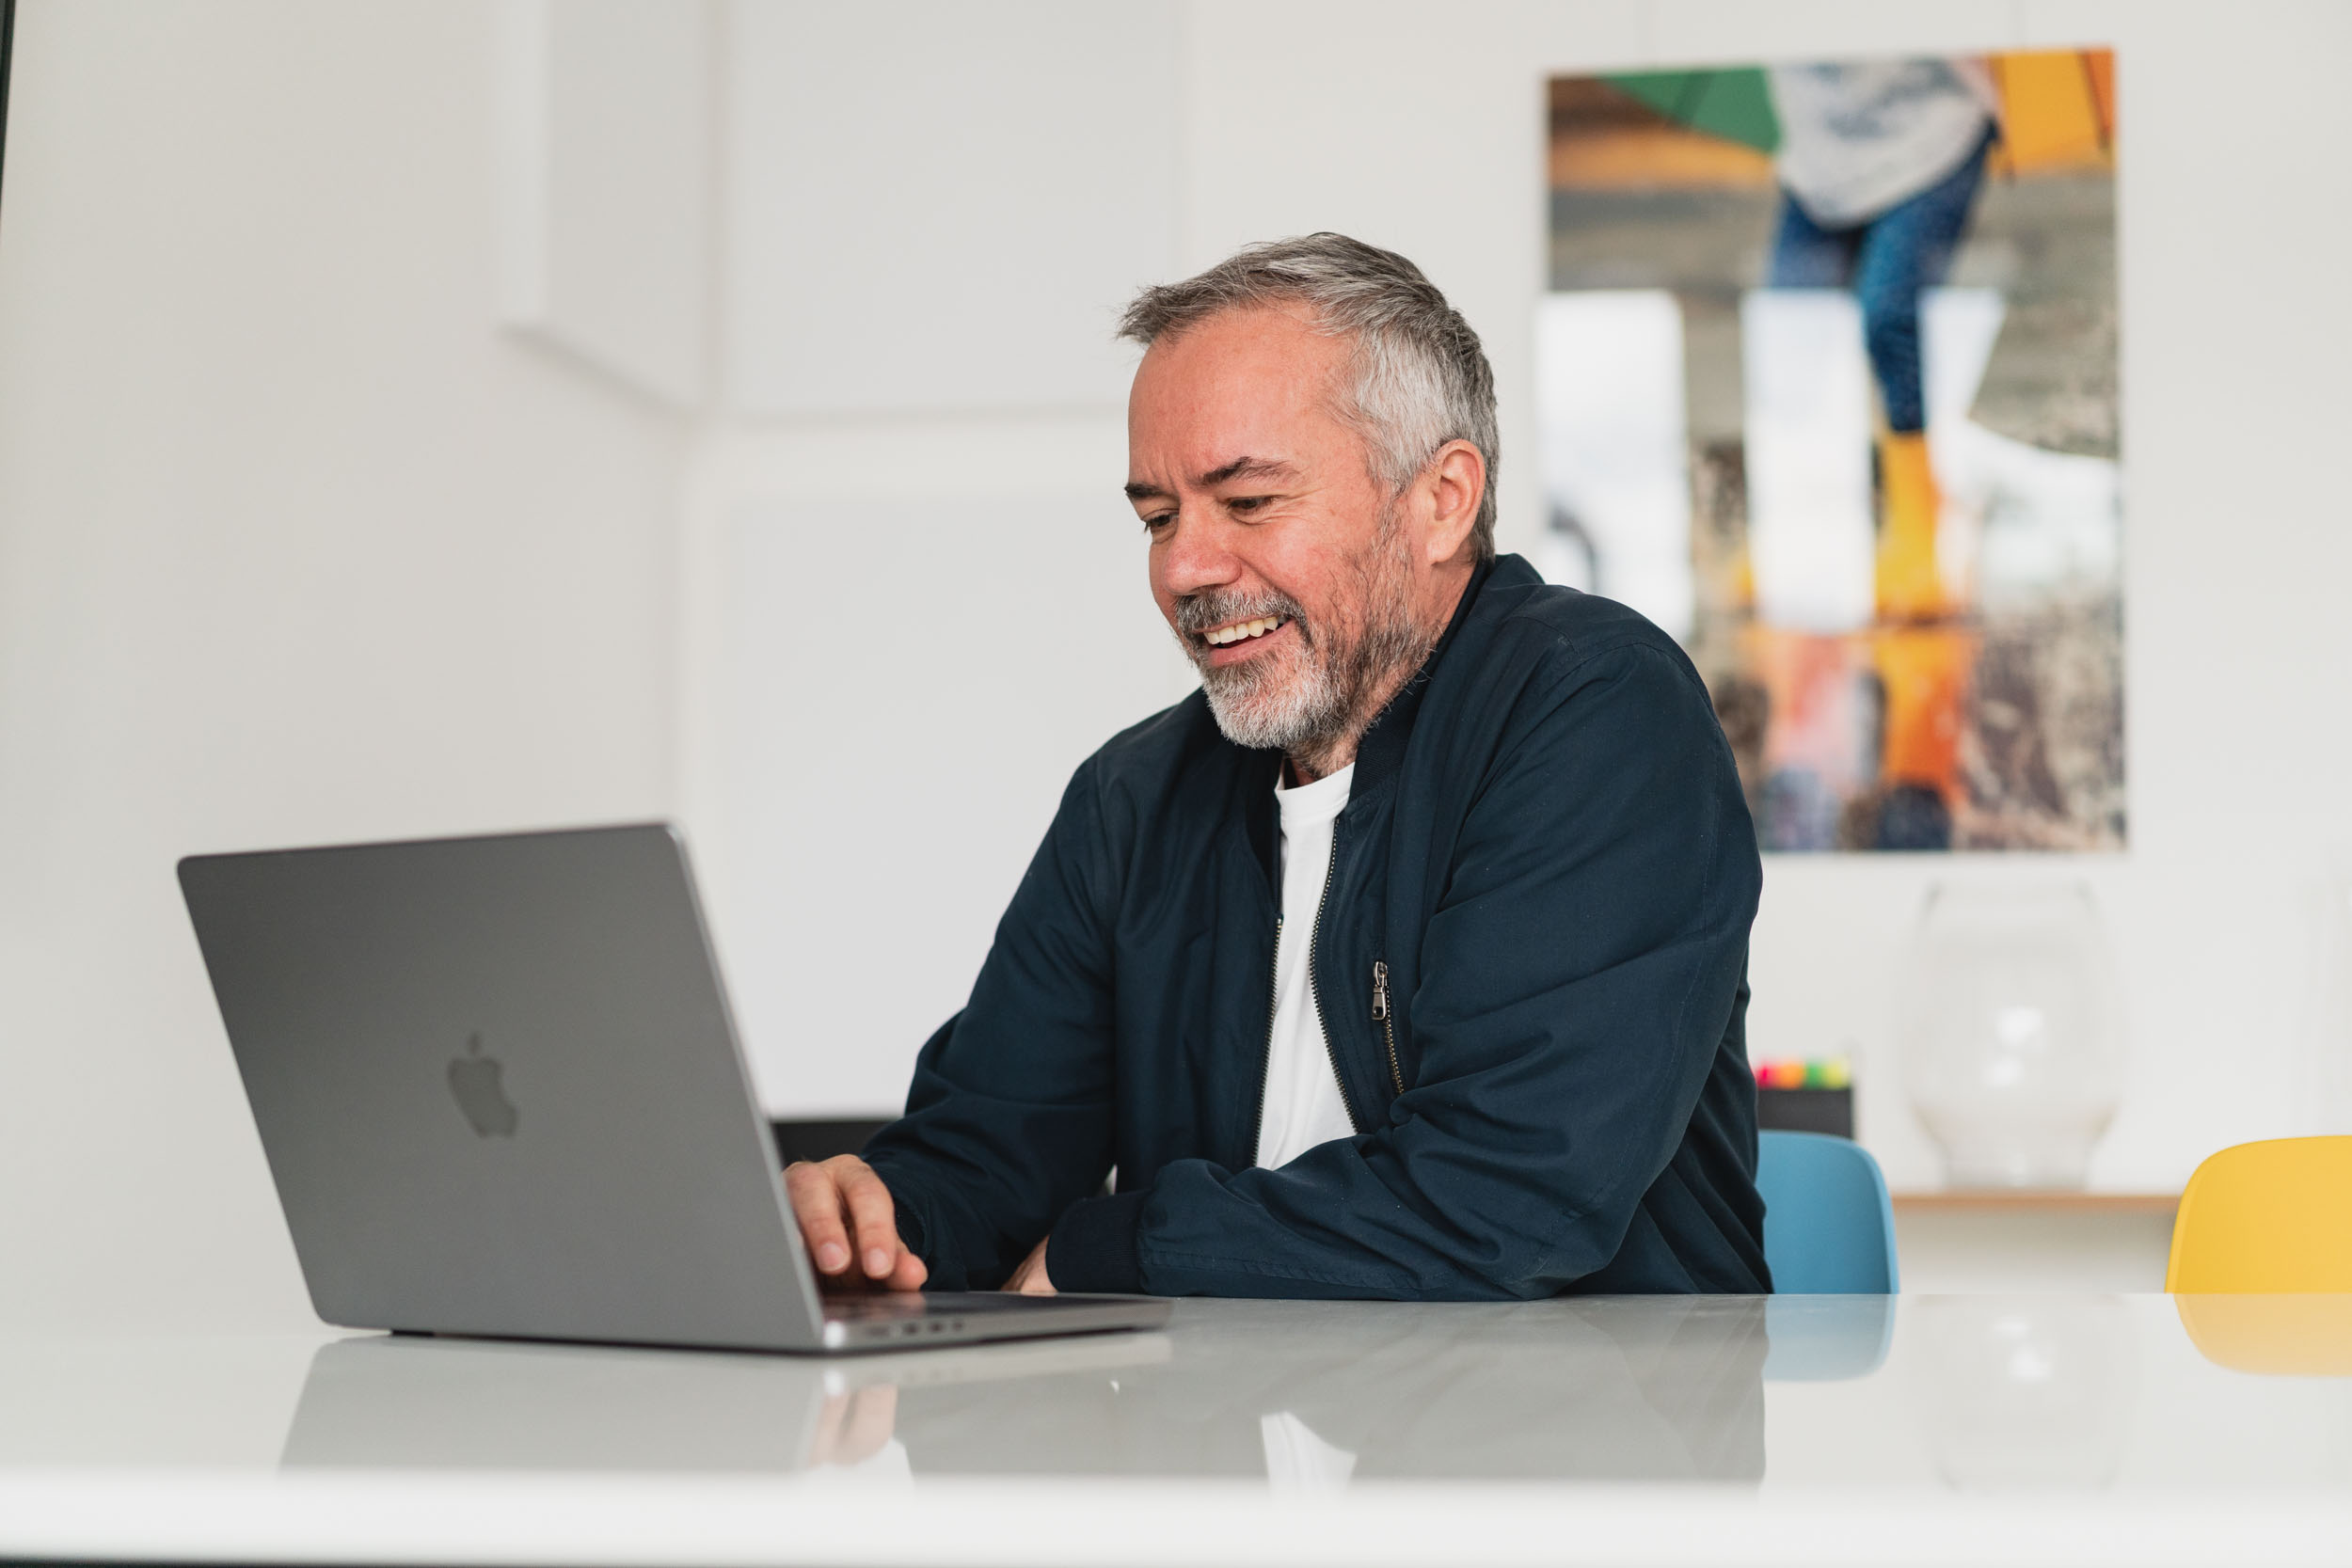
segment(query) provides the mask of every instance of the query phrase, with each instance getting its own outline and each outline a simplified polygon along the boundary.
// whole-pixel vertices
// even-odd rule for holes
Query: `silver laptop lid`
[[[756,1109],[678,838],[663,825],[188,858],[180,879],[316,1311],[343,1326],[676,1344],[814,1350],[820,1344],[818,1296],[783,1197],[771,1135]]]

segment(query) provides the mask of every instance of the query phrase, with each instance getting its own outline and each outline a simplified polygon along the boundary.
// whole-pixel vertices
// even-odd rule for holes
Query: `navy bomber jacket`
[[[1256,1166],[1278,926],[1276,754],[1225,740],[1199,693],[1114,738],[1080,767],[1004,918],[969,1001],[921,1050],[905,1113],[865,1149],[896,1198],[902,1235],[942,1290],[996,1287],[1048,1232],[1047,1273],[1057,1289],[1243,1296],[1507,1300],[1564,1293],[1769,1291],[1756,1166],[1755,1090],[1744,1050],[1745,962],[1761,867],[1733,761],[1698,675],[1670,638],[1624,606],[1544,583],[1522,559],[1506,556],[1476,575],[1431,661],[1362,737],[1349,800],[1339,819],[1310,973],[1330,1053],[1355,1132],[1274,1169]]]

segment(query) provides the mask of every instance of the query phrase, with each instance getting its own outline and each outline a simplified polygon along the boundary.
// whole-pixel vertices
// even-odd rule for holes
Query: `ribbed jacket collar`
[[[1444,631],[1421,667],[1375,718],[1359,741],[1351,796],[1367,795],[1400,768],[1419,708],[1437,668],[1470,618],[1485,586],[1504,562],[1517,570],[1529,570],[1518,557],[1506,557],[1476,566]]]

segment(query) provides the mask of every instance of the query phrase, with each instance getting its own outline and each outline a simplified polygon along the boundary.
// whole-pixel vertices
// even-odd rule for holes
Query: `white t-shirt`
[[[1355,1134],[1333,1069],[1308,973],[1319,907],[1328,879],[1335,819],[1348,801],[1353,764],[1321,780],[1295,788],[1276,788],[1280,817],[1281,925],[1276,965],[1274,1017],[1256,1161],[1263,1166],[1280,1166],[1321,1143]]]

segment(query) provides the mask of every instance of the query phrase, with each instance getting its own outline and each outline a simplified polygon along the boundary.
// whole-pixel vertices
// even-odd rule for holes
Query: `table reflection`
[[[1762,1370],[1768,1346],[1765,1304],[1754,1299],[1678,1298],[1447,1306],[1284,1303],[1220,1304],[1214,1313],[1179,1313],[1170,1325],[1175,1352],[1165,1366],[1012,1404],[983,1390],[944,1385],[900,1391],[898,1426],[914,1472],[1267,1476],[1280,1484],[1306,1487],[1395,1476],[1751,1481],[1763,1475]]]
[[[1765,1302],[1770,1345],[1763,1374],[1767,1382],[1800,1383],[1839,1382],[1868,1376],[1883,1365],[1892,1343],[1898,1298],[1892,1295],[1800,1295],[1772,1296]]]
[[[1167,1362],[1171,1346],[1164,1334],[1117,1334],[841,1359],[374,1335],[334,1341],[316,1350],[280,1455],[285,1467],[316,1467],[690,1472],[786,1472],[865,1463],[892,1442],[900,1390],[938,1384],[1033,1384],[1048,1399],[1125,1370]]]
[[[830,1360],[417,1338],[337,1340],[317,1351],[282,1453],[288,1466],[780,1472],[832,1468],[875,1475],[1137,1474],[1267,1479],[1278,1487],[1311,1489],[1377,1477],[1451,1477],[1754,1481],[1764,1474],[1762,1383],[1773,1334],[1785,1326],[1800,1376],[1869,1370],[1883,1353],[1886,1304],[1824,1311],[1739,1298],[1659,1298],[1490,1305],[1180,1303],[1168,1334],[1104,1336]]]
[[[2130,1432],[2137,1371],[2137,1346],[2130,1308],[2120,1296],[1930,1297],[1912,1308],[1911,1320],[1927,1351],[1915,1366],[1924,1384],[1920,1407],[1940,1472],[1954,1486],[1987,1488],[2105,1486],[2116,1478]]]
[[[2233,1370],[2269,1376],[2352,1378],[2352,1295],[2323,1293],[2278,1293],[2259,1295],[2179,1295],[2171,1298],[2183,1327],[2194,1347],[2212,1364]]]

